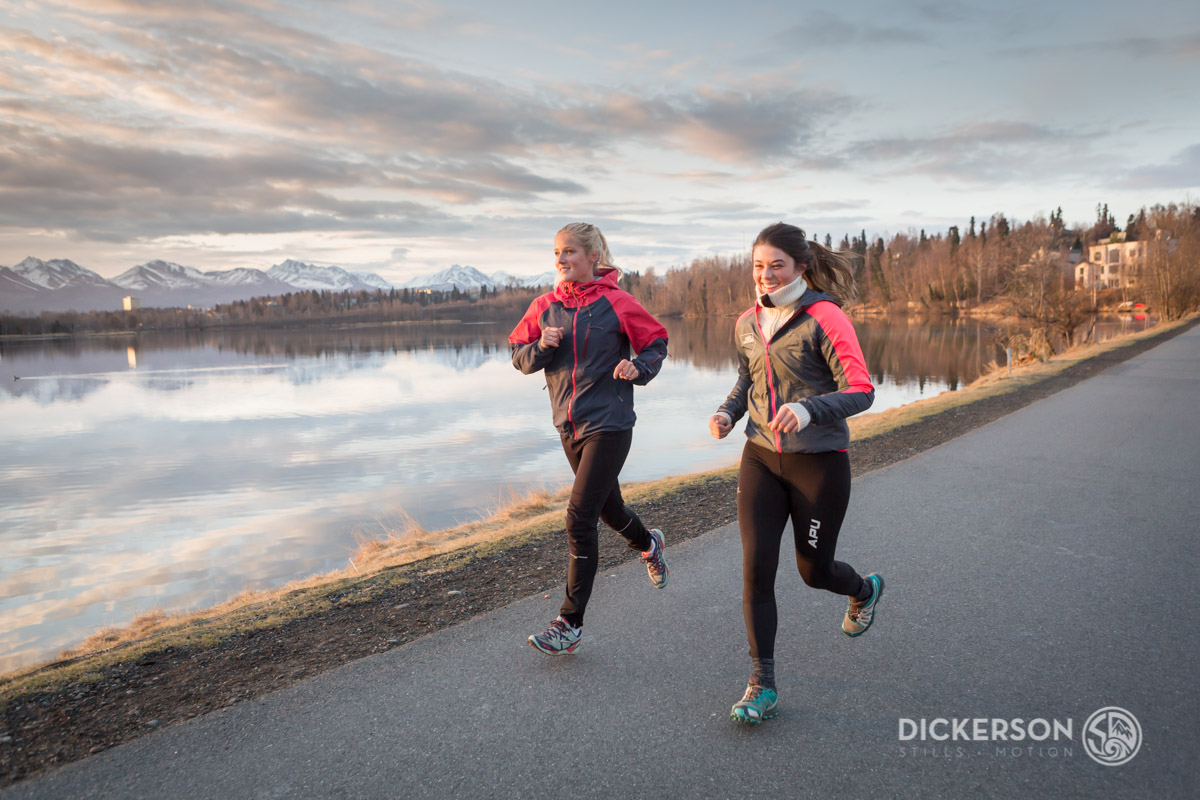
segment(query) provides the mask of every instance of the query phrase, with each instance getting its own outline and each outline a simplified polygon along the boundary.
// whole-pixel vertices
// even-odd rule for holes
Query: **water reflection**
[[[523,376],[511,367],[503,324],[352,327],[190,332],[0,343],[0,501],[0,671],[46,658],[104,625],[125,624],[141,611],[207,607],[245,589],[278,586],[296,577],[342,567],[360,542],[410,515],[430,530],[476,517],[533,487],[564,485],[569,477],[539,376]],[[718,443],[706,434],[706,418],[734,384],[736,367],[731,345],[732,318],[693,322],[669,321],[672,356],[657,381],[637,390],[638,426],[625,478],[643,480],[733,464],[740,450],[739,435]],[[865,322],[858,326],[871,373],[878,383],[876,411],[969,382],[998,357],[989,328],[969,321],[939,325]]]

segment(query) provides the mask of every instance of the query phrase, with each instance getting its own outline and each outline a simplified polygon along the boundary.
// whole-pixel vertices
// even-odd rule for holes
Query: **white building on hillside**
[[[1114,233],[1107,241],[1091,245],[1086,248],[1088,259],[1075,267],[1076,289],[1084,290],[1101,289],[1138,288],[1146,253],[1146,243],[1141,241],[1124,242],[1125,233]]]
[[[133,296],[125,296],[123,299],[123,309],[127,311],[135,310],[141,308],[141,301],[137,298]]]

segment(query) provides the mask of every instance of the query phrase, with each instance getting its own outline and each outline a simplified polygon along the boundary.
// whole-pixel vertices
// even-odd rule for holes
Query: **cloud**
[[[770,37],[771,43],[789,50],[839,49],[854,45],[893,46],[927,45],[931,42],[930,36],[926,31],[905,25],[880,25],[870,21],[853,21],[824,10],[805,15],[804,21],[791,26]],[[934,15],[940,19],[949,19],[947,14]]]
[[[1200,33],[1188,33],[1163,36],[1122,36],[1087,41],[1057,42],[1050,44],[1034,44],[1001,48],[996,51],[997,55],[1022,59],[1034,58],[1049,55],[1095,55],[1102,54],[1105,61],[1132,59],[1139,60],[1146,59],[1193,60],[1200,59]]]
[[[1131,170],[1117,181],[1118,187],[1137,190],[1154,189],[1200,189],[1200,144],[1194,144],[1182,150],[1164,164],[1144,165]]]
[[[1024,122],[993,121],[961,125],[947,133],[926,137],[899,137],[864,140],[849,146],[841,156],[847,161],[873,162],[892,175],[923,175],[966,182],[1005,182],[1026,177],[1044,178],[1047,172],[1066,172],[1078,169],[1076,162],[1090,149],[1095,137],[1088,132],[1059,130]]]
[[[821,156],[814,142],[826,121],[853,104],[847,97],[795,88],[750,89],[709,86],[644,95],[611,87],[515,86],[325,36],[311,10],[285,16],[268,0],[235,6],[208,1],[147,3],[125,0],[57,0],[80,32],[67,38],[7,27],[0,34],[23,58],[0,57],[0,85],[21,87],[0,99],[0,225],[114,243],[177,235],[371,231],[380,235],[443,235],[464,228],[463,215],[449,208],[500,200],[520,202],[588,195],[585,176],[604,175],[608,159],[628,148],[652,148],[739,166],[772,167],[803,164]],[[416,28],[452,24],[427,7],[406,3],[391,24]],[[670,51],[633,48],[639,59],[671,64]]]

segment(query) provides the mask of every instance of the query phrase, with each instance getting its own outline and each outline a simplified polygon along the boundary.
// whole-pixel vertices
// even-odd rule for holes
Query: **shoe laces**
[[[564,620],[560,618],[556,618],[550,625],[543,635],[549,638],[561,641],[565,641],[574,633],[568,623]]]
[[[663,548],[656,539],[652,538],[652,549],[648,554],[644,552],[640,554],[640,558],[648,567],[652,571],[656,574],[661,574],[664,570],[664,563],[662,555]]]
[[[869,624],[873,617],[874,604],[868,605],[869,600],[860,602],[856,601],[852,601],[848,610],[847,615],[850,619],[857,622]]]
[[[741,702],[743,703],[756,704],[762,696],[766,689],[765,687],[755,684],[750,684],[747,687]]]

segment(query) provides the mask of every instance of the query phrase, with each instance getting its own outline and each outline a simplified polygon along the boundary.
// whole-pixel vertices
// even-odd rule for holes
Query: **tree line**
[[[1002,213],[981,221],[972,216],[963,230],[958,225],[930,234],[924,229],[869,239],[865,231],[856,236],[847,236],[835,247],[830,235],[824,237],[825,246],[854,253],[859,311],[943,313],[995,304],[999,312],[1008,309],[1017,315],[1038,313],[1030,305],[1046,305],[1051,297],[1060,302],[1076,291],[1071,251],[1086,259],[1086,247],[1121,233],[1105,203],[1097,207],[1097,220],[1087,229],[1071,230],[1064,225],[1061,207],[1046,217],[1015,224]],[[1127,219],[1124,240],[1147,242],[1138,295],[1169,320],[1200,307],[1200,206],[1190,204],[1147,207]],[[659,276],[653,270],[631,275],[632,292],[655,314],[693,316],[738,314],[753,303],[749,253],[699,258]],[[1089,308],[1092,296],[1078,300]]]
[[[823,237],[825,246],[853,253],[860,313],[951,313],[983,307],[1027,320],[1053,348],[1053,339],[1072,340],[1077,330],[1095,317],[1098,302],[1115,303],[1114,289],[1095,294],[1076,290],[1070,255],[1073,251],[1086,260],[1088,246],[1115,238],[1146,243],[1135,297],[1166,319],[1176,319],[1200,308],[1200,206],[1191,201],[1143,208],[1128,218],[1122,231],[1105,203],[1097,206],[1095,221],[1087,228],[1068,229],[1059,208],[1045,217],[1018,223],[1001,213],[929,234],[925,229],[869,238],[865,230],[835,245],[829,233]],[[403,289],[345,292],[310,290],[221,304],[209,310],[151,309],[118,312],[44,313],[36,317],[0,316],[0,334],[68,334],[113,330],[202,328],[233,325],[283,325],[348,318],[361,323],[447,318],[478,319],[518,318],[538,290],[511,287],[470,295],[455,289],[449,292]],[[697,317],[739,314],[754,302],[749,253],[706,256],[658,274],[655,269],[622,272],[619,283],[655,315]]]

